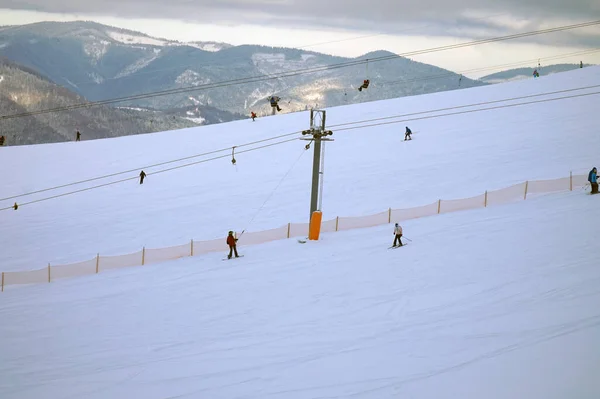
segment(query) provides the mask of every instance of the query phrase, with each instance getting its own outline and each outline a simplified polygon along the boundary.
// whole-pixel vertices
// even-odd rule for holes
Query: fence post
[[[2,272],[2,277],[1,288],[2,286],[1,290],[3,293],[4,287],[4,272]]]
[[[194,255],[194,243],[193,239],[191,239],[191,243],[190,256],[193,257]]]
[[[50,284],[51,280],[51,267],[49,262],[48,264],[48,281]]]
[[[528,181],[526,181],[525,190],[524,196],[524,200],[526,199],[528,188]]]
[[[336,219],[336,231],[335,229],[336,233],[338,231],[339,221],[339,216],[337,216]]]
[[[96,274],[100,273],[99,272],[99,254],[98,252],[96,259]]]
[[[291,222],[288,223],[287,233],[287,237],[288,239],[290,238],[291,226]]]
[[[438,206],[437,213],[440,214],[441,204],[441,199],[439,199],[438,202]]]
[[[488,193],[486,189],[485,194],[484,203],[484,207],[487,207]]]
[[[573,189],[573,181],[572,170],[570,173],[570,191],[574,190]]]
[[[388,210],[388,223],[391,223],[391,206]]]
[[[142,256],[142,265],[144,265],[145,261],[145,247],[143,247]]]

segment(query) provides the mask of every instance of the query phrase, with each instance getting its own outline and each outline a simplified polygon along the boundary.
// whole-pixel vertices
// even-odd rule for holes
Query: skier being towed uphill
[[[233,236],[233,231],[229,231],[228,237],[226,242],[230,249],[228,256],[228,259],[231,259],[233,251],[235,254],[235,258],[239,257],[236,246],[238,239]]]

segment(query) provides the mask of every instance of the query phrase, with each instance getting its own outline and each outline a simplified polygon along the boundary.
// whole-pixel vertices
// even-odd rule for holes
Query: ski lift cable
[[[220,149],[198,154],[188,156],[176,159],[130,169],[114,173],[81,180],[74,182],[42,189],[2,198],[0,198],[0,202],[13,199],[41,193],[90,182],[134,172],[144,169],[150,169],[156,167],[183,161],[231,150],[231,147],[230,147]],[[272,137],[238,145],[234,147],[245,147],[294,135],[301,133],[301,130]]]
[[[80,103],[67,106],[8,115],[0,116],[0,119],[9,119],[63,111],[135,100],[178,94],[258,82],[332,70],[363,64],[363,59],[317,67],[294,70],[277,75],[270,75],[252,76],[213,83],[204,85],[192,86],[138,94],[110,99]],[[376,62],[397,59],[404,57],[457,49],[479,45],[556,32],[599,25],[599,20],[569,25],[509,35],[454,44],[413,51],[401,54],[394,54],[368,59],[372,62]]]
[[[494,104],[504,102],[557,94],[589,89],[600,87],[600,84],[549,92],[545,92],[531,95],[514,97],[491,101],[474,103],[417,112],[356,121],[330,125],[329,128],[337,128],[345,126],[362,124],[384,120],[402,118],[430,113],[440,112],[477,106]],[[61,185],[33,191],[21,194],[11,196],[0,199],[2,201],[19,198],[31,195],[59,189],[116,176],[137,171],[143,169],[149,169],[199,157],[215,154],[220,152],[229,151],[231,147],[221,149],[212,151],[149,165],[142,166],[110,174],[95,177]],[[235,147],[244,147],[294,135],[300,134],[302,131],[297,131],[238,145]]]
[[[539,103],[575,98],[583,97],[600,94],[600,90],[596,92],[576,94],[575,95],[546,99],[536,100],[522,103],[501,105],[492,107],[475,109],[444,114],[417,117],[415,118],[396,121],[382,122],[366,125],[336,129],[336,131],[344,131],[384,125],[388,125],[410,121],[431,119],[470,113],[486,111]],[[40,199],[21,204],[19,206],[27,205],[69,195],[131,180],[137,179],[137,176],[113,182],[106,183],[99,185]],[[173,167],[152,173],[153,175],[215,160],[231,156],[227,154],[211,158]],[[279,142],[267,144],[262,146],[249,149],[238,152],[243,153],[257,150],[297,140],[299,138],[291,138]],[[0,211],[14,209],[10,206],[4,208],[0,208]]]
[[[458,71],[454,72],[450,71],[442,74],[431,75],[404,80],[384,81],[380,81],[373,84],[374,86],[400,84],[411,83],[422,81],[434,80],[455,75],[458,74],[463,75],[468,73],[479,72],[496,69],[524,65],[536,60],[534,59],[525,60],[511,63],[495,65]],[[572,56],[581,55],[599,52],[600,48],[595,49],[580,51],[556,55],[542,58],[542,60],[548,60],[572,57]],[[347,103],[347,96],[348,88],[340,88],[339,90],[344,93],[344,99]],[[221,103],[221,106],[232,107],[238,102],[230,102],[228,103]],[[293,89],[301,86],[304,84],[300,83],[299,84],[288,89]],[[351,91],[355,88],[351,85],[350,87]],[[291,100],[287,102],[290,104]]]
[[[242,236],[248,227],[252,224],[255,219],[266,205],[284,181],[295,167],[302,157],[307,150],[307,148],[303,148],[298,158],[293,162],[291,166],[288,170],[279,181],[275,187],[270,193],[266,199],[259,208],[256,213],[255,213],[242,231],[238,239]]]
[[[433,110],[429,110],[397,115],[370,119],[366,120],[356,121],[330,125],[327,128],[339,128],[335,130],[341,130],[339,127],[366,123],[390,119],[402,118],[417,115],[440,112],[458,109],[499,103],[537,97],[571,92],[576,91],[598,88],[600,85],[594,85],[548,92],[540,93],[531,95],[521,96],[477,103],[441,108]]]
[[[452,71],[440,74],[413,78],[404,80],[382,81],[373,83],[374,88],[375,87],[386,85],[405,84],[439,79],[452,76],[458,74],[462,75],[475,72],[480,72],[502,68],[520,66],[531,63],[536,59],[530,59],[512,63],[476,68],[454,72]],[[600,48],[593,49],[563,54],[542,58],[542,60],[549,60],[573,57],[577,55],[584,55],[599,52]],[[346,93],[347,89],[346,88],[340,89]],[[352,84],[350,89],[353,89]]]
[[[223,57],[218,63],[214,62],[177,65],[170,67],[136,72],[136,76],[156,74],[156,72],[160,72],[191,67],[205,67],[220,66],[224,63],[228,65],[233,61],[238,60],[246,61],[249,59],[244,56],[238,56],[236,57]],[[385,35],[385,33],[377,33],[373,34],[351,37],[352,38],[339,39],[316,43],[296,47],[293,49],[304,49],[324,45],[357,40]],[[406,32],[413,32],[431,26],[435,26],[432,24],[427,24],[417,28],[403,29],[395,31],[394,34]],[[484,20],[500,16],[509,14],[508,11],[500,14],[496,14],[478,18],[473,18],[472,21],[480,20]],[[92,83],[98,83],[94,80],[73,82],[76,85],[80,85]],[[275,56],[267,56],[260,59],[263,60],[274,60],[279,58]],[[105,81],[122,79],[122,77],[113,77],[111,78],[103,78]],[[223,66],[223,69],[230,69],[230,66]]]
[[[596,95],[600,94],[600,90],[596,92],[585,93],[555,98],[537,100],[514,104],[509,104],[485,108],[481,108],[438,115],[423,116],[410,119],[405,119],[396,121],[382,122],[366,125],[350,127],[344,127],[340,129],[336,129],[336,132],[350,130],[393,124],[402,123],[419,120],[433,119],[435,118],[459,115],[464,114],[492,110],[515,107],[525,105],[555,101]]]
[[[138,176],[135,176],[105,183],[72,191],[38,199],[19,204],[19,207],[66,196],[91,190],[138,179]],[[212,161],[230,157],[230,154],[226,154],[211,158],[180,165],[155,172],[146,174],[147,176],[154,175],[179,169]],[[298,138],[292,138],[273,143],[268,144],[261,146],[248,149],[242,151],[238,151],[238,154],[245,153],[258,150],[277,145],[284,144],[289,142],[298,140]],[[0,211],[14,209],[10,206],[8,207],[0,208]]]

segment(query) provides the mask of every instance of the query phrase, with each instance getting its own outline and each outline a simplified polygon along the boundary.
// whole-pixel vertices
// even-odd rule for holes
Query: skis
[[[394,249],[402,247],[408,245],[407,243],[403,243],[403,245],[401,246],[393,246],[387,248],[389,249]]]
[[[233,259],[237,259],[235,258],[237,257],[233,257],[231,258],[226,257],[221,260],[223,261],[231,260]],[[244,255],[239,255],[237,258],[245,257],[244,256]]]

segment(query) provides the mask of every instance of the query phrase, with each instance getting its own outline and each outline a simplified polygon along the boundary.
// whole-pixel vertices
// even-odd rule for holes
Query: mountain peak
[[[25,31],[30,34],[40,36],[56,39],[65,38],[82,38],[102,40],[132,45],[144,45],[160,47],[167,46],[180,46],[185,45],[197,48],[206,51],[214,52],[226,48],[232,47],[232,45],[225,43],[210,41],[198,41],[184,42],[156,37],[141,32],[85,20],[60,22],[56,21],[46,21],[17,26],[7,26],[0,28],[4,34],[19,34]]]
[[[398,56],[397,54],[386,50],[375,50],[357,57],[355,58],[358,59],[367,59],[383,57],[392,56]]]

